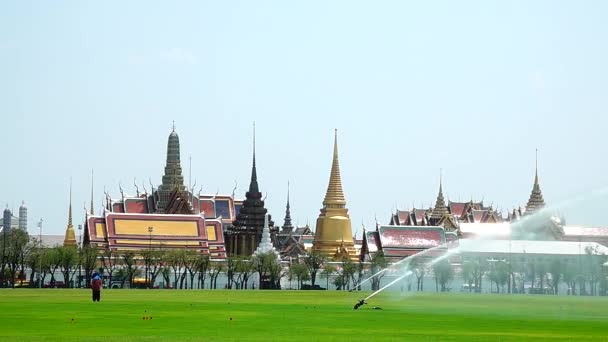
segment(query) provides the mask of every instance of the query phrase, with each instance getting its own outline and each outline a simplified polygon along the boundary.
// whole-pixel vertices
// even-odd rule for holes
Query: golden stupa
[[[351,224],[342,187],[338,158],[337,129],[335,135],[333,159],[329,183],[321,211],[321,213],[317,219],[316,230],[312,251],[320,254],[331,259],[340,260],[344,258],[348,258],[354,261],[358,259],[354,245]]]
[[[77,247],[77,243],[74,228],[72,222],[72,200],[71,202],[72,196],[72,190],[71,179],[70,182],[70,192],[69,201],[68,220],[68,224],[66,230],[64,242],[63,246],[67,247]]]

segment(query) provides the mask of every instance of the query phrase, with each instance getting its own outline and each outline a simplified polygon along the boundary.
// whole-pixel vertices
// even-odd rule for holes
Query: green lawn
[[[608,337],[608,298],[503,295],[431,294],[403,296],[398,293],[384,293],[375,297],[359,310],[352,310],[352,306],[364,294],[329,291],[252,291],[158,290],[106,290],[102,292],[102,303],[92,303],[89,290],[34,289],[2,289],[0,293],[0,340],[17,341],[61,340],[146,341],[164,340],[209,341],[247,340],[304,341],[323,340],[350,341],[357,340],[374,341],[383,340],[406,341],[486,341],[559,340],[580,341],[589,340],[606,341]],[[372,306],[379,306],[383,310],[372,310]]]

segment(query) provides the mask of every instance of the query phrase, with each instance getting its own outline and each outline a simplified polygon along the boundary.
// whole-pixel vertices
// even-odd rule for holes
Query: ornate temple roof
[[[442,191],[442,179],[440,176],[440,182],[438,195],[437,196],[436,203],[431,215],[431,218],[437,220],[441,219],[444,215],[448,214],[448,208],[445,203],[444,197]]]
[[[539,210],[545,207],[544,199],[540,188],[538,176],[538,169],[536,166],[535,174],[535,178],[533,188],[529,199],[526,206],[526,215],[531,214],[538,210]]]
[[[293,228],[290,212],[289,191],[289,185],[288,183],[287,201],[286,208],[286,212],[282,229],[282,233],[288,233],[292,232],[294,227]]]
[[[250,183],[249,187],[249,191],[246,192],[246,199],[245,199],[238,215],[233,223],[234,230],[253,230],[261,233],[263,229],[265,217],[267,210],[264,206],[264,202],[262,199],[262,194],[259,190],[257,178],[255,147],[255,125],[254,127],[253,150],[253,157]],[[269,225],[274,227],[274,222],[269,218]]]
[[[162,178],[162,183],[158,189],[158,194],[159,198],[156,210],[160,213],[165,213],[172,192],[176,191],[183,192],[185,191],[184,181],[180,160],[180,150],[179,137],[175,130],[175,125],[168,138],[166,164],[164,174]]]

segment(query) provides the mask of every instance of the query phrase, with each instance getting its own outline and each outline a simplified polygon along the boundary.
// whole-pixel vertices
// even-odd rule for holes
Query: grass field
[[[275,341],[350,341],[357,340],[376,341],[383,340],[406,341],[512,341],[533,340],[608,341],[608,298],[587,297],[521,296],[450,294],[426,294],[405,296],[395,293],[380,294],[359,310],[351,310],[354,304],[364,294],[329,291],[301,291],[107,290],[102,293],[102,303],[92,303],[89,290],[31,289],[2,289],[0,293],[0,340],[12,341],[71,340],[138,341],[175,340],[198,341],[242,341],[246,340]],[[383,310],[372,310],[372,306],[379,306]]]

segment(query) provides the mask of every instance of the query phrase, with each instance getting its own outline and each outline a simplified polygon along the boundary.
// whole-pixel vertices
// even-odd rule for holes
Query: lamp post
[[[39,229],[39,265],[40,267],[38,277],[39,288],[42,288],[42,281],[43,283],[42,274],[42,258],[43,254],[42,249],[42,237],[41,239],[42,231],[42,225],[43,221],[42,217],[39,221],[38,225]]]
[[[151,247],[152,233],[154,228],[151,226],[148,227],[149,239],[149,254],[146,262],[147,262],[146,281],[146,286],[147,284],[149,288],[151,288],[151,284],[148,284],[148,274],[150,270],[150,263],[152,256],[151,251]],[[150,281],[152,280],[151,273],[150,275]]]
[[[82,224],[79,224],[78,227],[79,232],[80,236],[79,247],[79,271],[78,284],[78,288],[81,288],[82,274],[81,276],[82,262],[82,256],[83,258],[82,251]]]

